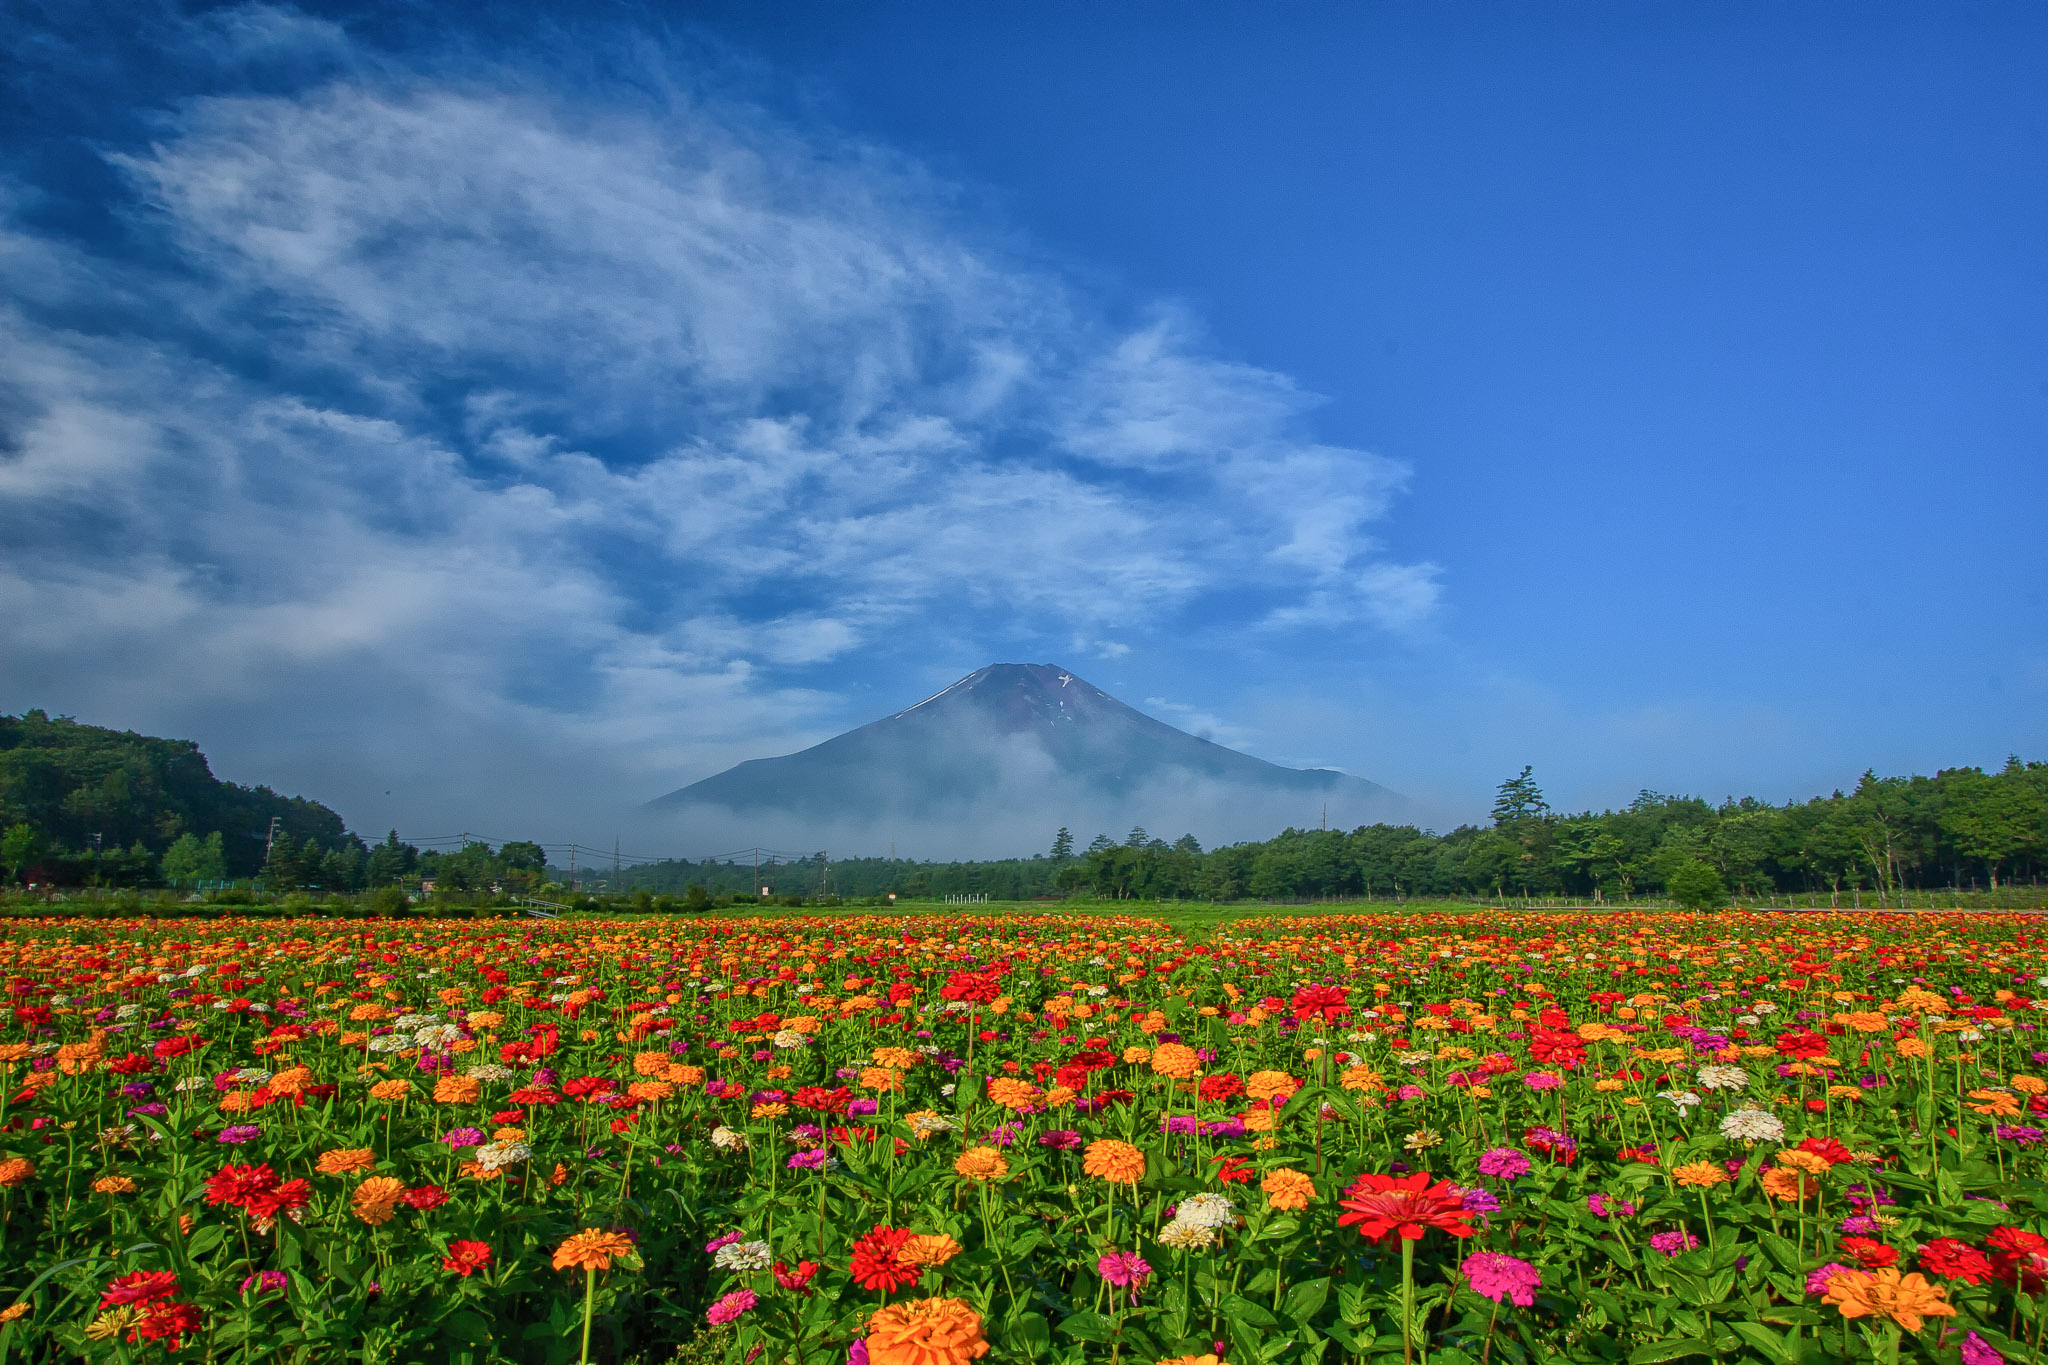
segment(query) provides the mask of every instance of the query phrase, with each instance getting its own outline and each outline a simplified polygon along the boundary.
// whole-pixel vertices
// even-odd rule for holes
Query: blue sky
[[[321,795],[357,825],[603,839],[630,803],[889,712],[987,661],[1057,661],[1154,714],[1282,763],[1344,767],[1413,795],[1445,823],[1481,813],[1497,780],[1531,762],[1558,805],[1605,806],[1642,789],[1791,798],[1855,779],[2048,752],[2048,565],[2037,523],[2048,498],[2048,13],[2025,5],[1459,5],[712,4],[663,7],[65,7],[10,19],[0,178],[0,602],[10,623],[0,703],[200,739],[223,774]]]

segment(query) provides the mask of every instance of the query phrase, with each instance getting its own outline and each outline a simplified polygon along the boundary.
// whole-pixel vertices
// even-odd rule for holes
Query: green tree
[[[1713,866],[1698,858],[1687,858],[1676,863],[1666,877],[1666,888],[1672,899],[1685,908],[1696,911],[1720,907],[1726,903],[1727,891],[1721,875]]]
[[[1538,785],[1533,778],[1533,767],[1526,765],[1520,774],[1505,781],[1498,788],[1492,815],[1495,826],[1509,825],[1525,819],[1539,819],[1549,815],[1550,809]]]
[[[1063,865],[1073,856],[1074,843],[1073,836],[1067,827],[1061,827],[1057,831],[1049,854],[1055,863]]]
[[[215,831],[202,840],[190,832],[182,834],[165,852],[161,861],[162,875],[167,881],[176,884],[204,881],[217,881],[226,879],[226,867],[222,833]]]
[[[34,862],[41,852],[41,839],[37,830],[26,822],[16,822],[0,834],[0,862],[5,864],[10,880],[20,880],[24,869]]]

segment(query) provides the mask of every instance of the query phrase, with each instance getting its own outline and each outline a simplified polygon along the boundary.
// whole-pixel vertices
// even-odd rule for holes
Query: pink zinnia
[[[1524,1078],[1524,1083],[1527,1088],[1539,1091],[1545,1091],[1556,1088],[1562,1084],[1562,1079],[1554,1073],[1545,1071],[1535,1071],[1527,1074]]]
[[[1489,1150],[1481,1156],[1478,1162],[1478,1170],[1482,1175],[1512,1180],[1531,1171],[1531,1163],[1527,1156],[1516,1149],[1503,1147]]]
[[[757,1295],[749,1289],[741,1289],[728,1294],[716,1301],[707,1311],[707,1321],[714,1326],[733,1322],[754,1307],[757,1302]]]
[[[1533,1291],[1541,1286],[1540,1275],[1529,1262],[1505,1254],[1481,1251],[1470,1254],[1463,1263],[1463,1272],[1470,1288],[1497,1304],[1508,1298],[1519,1307],[1533,1306]]]
[[[1115,1287],[1129,1289],[1131,1301],[1136,1302],[1140,1291],[1152,1272],[1152,1267],[1134,1252],[1110,1251],[1098,1260],[1098,1272],[1104,1281]]]

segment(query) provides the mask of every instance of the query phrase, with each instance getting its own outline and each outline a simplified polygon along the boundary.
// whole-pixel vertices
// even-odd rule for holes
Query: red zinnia
[[[1244,1092],[1244,1082],[1235,1074],[1226,1072],[1207,1076],[1200,1081],[1199,1092],[1200,1098],[1205,1101],[1218,1102],[1229,1100]]]
[[[1226,1184],[1248,1182],[1254,1178],[1255,1172],[1248,1158],[1232,1155],[1220,1155],[1211,1159],[1212,1163],[1220,1163],[1216,1176],[1219,1182]]]
[[[409,1207],[418,1211],[429,1211],[448,1203],[450,1197],[444,1189],[432,1184],[407,1190],[399,1199]]]
[[[1857,1236],[1847,1236],[1841,1240],[1842,1249],[1854,1256],[1860,1268],[1867,1270],[1886,1268],[1895,1265],[1899,1257],[1898,1250],[1873,1239]]]
[[[1823,1055],[1828,1051],[1829,1043],[1824,1036],[1804,1030],[1781,1033],[1776,1040],[1776,1050],[1782,1055],[1798,1060],[1806,1060]]]
[[[268,1164],[235,1165],[231,1163],[209,1177],[206,1183],[207,1203],[248,1208],[251,1202],[275,1190],[278,1185],[276,1174]]]
[[[1972,1284],[1981,1284],[1994,1277],[1994,1269],[1989,1259],[1980,1251],[1956,1239],[1940,1238],[1921,1246],[1918,1259],[1922,1268],[1936,1275],[1951,1279],[1959,1279]]]
[[[100,1306],[104,1309],[131,1304],[145,1304],[174,1294],[178,1287],[177,1274],[167,1271],[151,1272],[141,1271],[114,1279],[106,1286]]]
[[[1530,1044],[1533,1058],[1539,1062],[1553,1065],[1576,1066],[1584,1062],[1586,1054],[1584,1042],[1575,1033],[1539,1027],[1532,1032]]]
[[[201,1314],[195,1306],[181,1303],[159,1302],[151,1306],[129,1334],[129,1341],[134,1342],[141,1340],[168,1340],[167,1350],[174,1351],[180,1349],[184,1335],[196,1332],[201,1324]]]
[[[807,1295],[812,1292],[811,1281],[820,1267],[813,1262],[803,1259],[794,1270],[789,1269],[784,1262],[778,1261],[774,1264],[773,1272],[778,1283],[784,1290],[799,1291]]]
[[[1327,1022],[1333,1022],[1349,1014],[1348,989],[1338,986],[1304,986],[1296,989],[1292,1001],[1296,1021],[1305,1021],[1313,1016],[1319,1016]]]
[[[854,1243],[851,1250],[851,1275],[862,1289],[889,1293],[915,1285],[922,1273],[922,1268],[903,1259],[900,1253],[911,1234],[909,1230],[880,1225]]]
[[[449,1255],[443,1258],[441,1263],[444,1270],[466,1277],[479,1270],[485,1269],[491,1264],[493,1257],[491,1249],[487,1243],[471,1240],[456,1240],[449,1244]]]
[[[2029,1294],[2039,1292],[2048,1281],[2048,1249],[2048,1238],[2019,1228],[2003,1227],[1992,1230],[1985,1245],[1997,1279],[2006,1284],[2012,1284]]]
[[[1824,1137],[1809,1137],[1800,1142],[1798,1150],[1809,1152],[1821,1157],[1833,1165],[1837,1165],[1854,1161],[1854,1154],[1847,1147],[1832,1138]]]
[[[1419,1171],[1403,1178],[1361,1173],[1338,1202],[1346,1212],[1339,1216],[1339,1226],[1356,1226],[1360,1236],[1389,1243],[1396,1237],[1409,1240],[1420,1239],[1432,1227],[1458,1238],[1472,1235],[1471,1214],[1462,1208],[1462,1192],[1447,1180],[1432,1184],[1429,1172]]]

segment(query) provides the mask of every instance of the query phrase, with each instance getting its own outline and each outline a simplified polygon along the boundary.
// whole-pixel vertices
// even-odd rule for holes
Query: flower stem
[[[586,1266],[586,1289],[583,1316],[579,1365],[588,1365],[594,1294],[594,1286],[596,1270],[594,1266]]]

